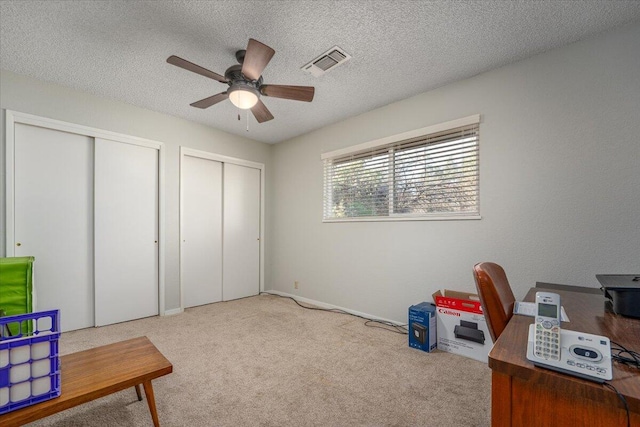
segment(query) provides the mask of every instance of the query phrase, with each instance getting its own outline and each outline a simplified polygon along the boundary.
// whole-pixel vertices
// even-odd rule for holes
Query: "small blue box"
[[[437,347],[436,332],[436,306],[428,302],[423,302],[419,304],[410,306],[408,316],[408,326],[409,346],[415,348],[428,352],[434,351]]]

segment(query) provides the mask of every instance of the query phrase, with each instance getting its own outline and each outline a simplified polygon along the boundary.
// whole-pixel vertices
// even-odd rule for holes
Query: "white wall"
[[[273,289],[397,321],[406,321],[408,305],[429,299],[438,288],[475,291],[471,267],[479,261],[494,261],[504,266],[517,299],[538,281],[598,287],[596,273],[640,273],[640,25],[635,24],[407,99],[274,146],[270,206],[271,282]],[[481,113],[481,220],[343,223],[322,223],[322,153],[477,113]],[[294,281],[300,281],[299,290],[294,290]]]
[[[271,146],[233,135],[178,118],[143,109],[124,103],[97,97],[89,94],[4,71],[0,75],[0,107],[2,111],[0,130],[2,137],[0,147],[0,239],[0,257],[5,255],[5,190],[4,129],[6,109],[22,112],[162,142],[165,150],[165,309],[171,310],[179,307],[179,147],[183,146],[265,164],[267,179],[270,172]]]
[[[504,265],[518,299],[537,281],[596,286],[595,273],[640,272],[640,94],[640,25],[636,24],[468,79],[358,116],[272,147],[177,118],[10,73],[0,71],[0,142],[0,256],[4,254],[4,109],[9,109],[164,142],[166,148],[165,181],[166,309],[179,307],[178,149],[180,145],[267,164],[267,210],[265,287],[403,322],[408,305],[425,300],[437,289],[446,288],[473,291],[472,265],[489,259]],[[481,220],[359,223],[322,223],[322,153],[480,112],[481,116]],[[297,279],[301,289],[292,289]]]

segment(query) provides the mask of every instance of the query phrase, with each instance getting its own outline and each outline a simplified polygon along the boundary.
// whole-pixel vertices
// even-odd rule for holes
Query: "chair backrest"
[[[474,275],[477,291],[479,295],[491,337],[495,342],[502,332],[513,315],[513,310],[515,298],[508,281],[504,270],[500,265],[490,262],[477,263],[474,267]]]

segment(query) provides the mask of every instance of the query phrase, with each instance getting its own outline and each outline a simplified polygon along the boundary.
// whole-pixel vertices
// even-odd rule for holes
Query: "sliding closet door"
[[[230,300],[259,294],[260,248],[260,169],[224,163],[223,198],[224,202],[223,217],[223,300]]]
[[[15,123],[14,178],[15,256],[35,256],[34,268],[35,310],[60,309],[61,330],[67,331],[94,326],[93,258],[93,138],[39,127]]]
[[[158,150],[151,148],[95,138],[95,317],[97,326],[151,316],[158,315]]]
[[[181,271],[183,291],[183,307],[190,307],[222,301],[222,162],[185,155],[182,160],[181,169],[182,203],[182,230]]]

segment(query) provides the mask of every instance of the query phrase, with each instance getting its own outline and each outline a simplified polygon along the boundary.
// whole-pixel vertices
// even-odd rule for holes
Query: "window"
[[[434,219],[479,218],[479,115],[465,118],[324,154],[324,221],[399,219]]]

